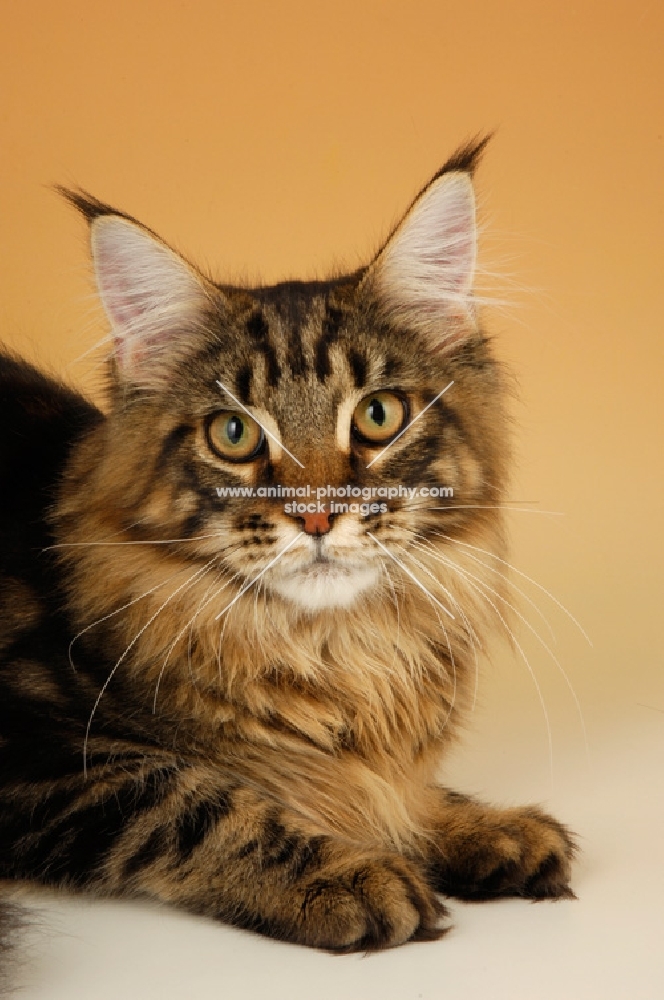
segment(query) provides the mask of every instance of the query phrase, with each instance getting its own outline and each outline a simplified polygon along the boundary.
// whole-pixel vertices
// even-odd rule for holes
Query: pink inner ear
[[[131,381],[147,383],[157,381],[166,370],[171,359],[185,351],[208,300],[202,281],[185,261],[137,224],[118,216],[103,216],[94,221],[91,234],[93,257],[99,292],[113,330],[116,356],[121,373]]]
[[[388,314],[399,322],[425,332],[435,349],[441,349],[475,328],[471,294],[476,254],[476,235],[474,197],[471,183],[467,173],[455,172],[442,175],[419,198],[377,259],[375,266],[378,290]]]
[[[114,326],[122,329],[131,327],[145,310],[145,302],[141,302],[141,297],[134,294],[130,283],[119,267],[114,274],[109,267],[109,282],[107,300],[108,306]]]
[[[461,292],[468,291],[472,285],[474,273],[475,245],[473,236],[469,233],[466,225],[462,223],[452,226],[441,219],[440,236],[440,246],[436,261],[440,273],[441,283],[452,291]]]
[[[411,215],[414,232],[411,242],[414,259],[412,266],[416,271],[418,252],[421,257],[422,278],[436,281],[441,289],[459,293],[469,291],[473,282],[476,250],[476,235],[474,197],[470,183],[466,175],[448,175],[439,179],[414,208]]]

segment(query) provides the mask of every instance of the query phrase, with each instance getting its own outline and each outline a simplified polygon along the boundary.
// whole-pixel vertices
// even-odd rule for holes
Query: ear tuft
[[[55,185],[54,190],[63,197],[90,223],[96,218],[102,215],[116,215],[134,221],[130,217],[101,201],[81,188],[71,189],[61,185]]]
[[[473,176],[478,166],[485,149],[494,134],[490,132],[483,135],[479,134],[465,143],[454,152],[431,180],[430,184],[444,174],[459,171],[465,172]]]
[[[115,344],[115,355],[120,376],[129,383],[155,388],[164,384],[176,358],[189,352],[200,332],[209,299],[203,278],[177,254],[134,221],[120,215],[101,212],[91,216],[91,248],[99,294],[112,327]]]

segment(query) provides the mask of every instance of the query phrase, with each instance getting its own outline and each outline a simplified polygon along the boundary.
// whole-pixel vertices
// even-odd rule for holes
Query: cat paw
[[[436,890],[447,895],[469,900],[484,900],[504,896],[520,896],[535,900],[559,898],[575,898],[570,886],[571,863],[576,849],[573,837],[563,825],[536,807],[500,811],[479,821],[470,820],[465,836],[456,835],[450,847],[443,841],[441,853],[445,856],[434,864],[433,879]]]
[[[335,876],[318,878],[307,888],[298,923],[298,937],[302,944],[339,952],[366,951],[390,948],[412,940],[436,940],[448,929],[440,924],[447,912],[426,882],[414,867],[398,856],[369,860]]]

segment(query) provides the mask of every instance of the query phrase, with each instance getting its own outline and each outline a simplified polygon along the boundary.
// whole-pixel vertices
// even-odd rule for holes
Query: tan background
[[[314,276],[345,261],[351,268],[366,258],[418,189],[458,144],[479,131],[497,129],[477,178],[483,230],[481,288],[506,301],[486,315],[499,353],[517,374],[521,398],[515,403],[517,463],[512,497],[563,514],[511,513],[514,562],[570,608],[594,640],[592,650],[551,600],[528,588],[552,619],[558,657],[579,697],[588,732],[588,757],[574,700],[559,670],[524,625],[518,632],[549,711],[553,750],[551,765],[543,714],[532,679],[520,657],[503,649],[484,676],[473,732],[452,766],[456,778],[499,799],[543,798],[583,834],[584,852],[576,882],[582,901],[576,909],[563,904],[525,926],[501,922],[504,975],[484,984],[472,933],[446,945],[446,969],[477,973],[477,996],[534,997],[510,987],[526,936],[540,988],[548,996],[581,996],[581,991],[539,975],[543,967],[565,975],[558,953],[593,967],[588,996],[661,997],[652,964],[662,945],[648,943],[662,916],[653,874],[661,880],[661,778],[664,720],[661,620],[664,560],[662,443],[664,176],[664,5],[650,0],[352,2],[176,0],[4,0],[0,5],[0,328],[6,341],[94,393],[97,382],[89,361],[77,361],[103,334],[103,322],[92,292],[83,225],[48,186],[57,183],[79,185],[139,218],[220,278]],[[169,959],[160,943],[144,980],[162,983],[156,996],[187,995],[177,984],[178,947]],[[253,939],[227,931],[225,955],[248,955],[257,977],[272,966]],[[174,925],[194,950],[209,932],[212,957],[222,932],[162,918],[157,941]],[[377,965],[324,965],[331,997],[344,969],[373,980],[376,970],[397,968],[387,956]],[[106,930],[86,954],[88,963],[122,970]],[[644,991],[615,976],[631,946]],[[389,971],[376,989],[383,999],[408,995]],[[51,960],[40,997],[80,995],[66,984],[55,991]],[[323,957],[284,951],[284,962],[304,963],[319,975]],[[110,977],[108,996],[153,996],[141,987],[121,987]],[[499,926],[487,911],[474,909],[472,920],[486,922],[481,948]],[[90,996],[82,949],[70,966],[81,971],[81,995]],[[521,609],[548,643],[547,628],[529,605]],[[136,930],[135,954],[152,955],[148,939]],[[236,966],[239,995],[254,995],[244,987],[246,964]],[[531,935],[544,919],[547,929],[538,952]],[[525,911],[502,904],[501,914],[525,921]]]

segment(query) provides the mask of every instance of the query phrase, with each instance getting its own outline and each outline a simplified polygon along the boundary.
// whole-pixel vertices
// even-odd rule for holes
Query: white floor
[[[21,1000],[169,1000],[173,998],[265,1000],[411,1000],[443,997],[450,1000],[662,1000],[664,996],[664,702],[659,680],[622,703],[619,691],[582,691],[581,700],[588,738],[587,752],[571,698],[547,698],[553,745],[552,768],[539,703],[528,694],[528,680],[507,665],[482,682],[483,699],[471,731],[447,771],[456,786],[505,802],[540,800],[579,833],[582,849],[573,881],[579,900],[536,904],[514,900],[485,904],[452,903],[454,929],[441,942],[410,945],[379,955],[335,957],[275,942],[165,910],[128,904],[99,903],[45,896],[33,897],[37,924],[24,939]]]

